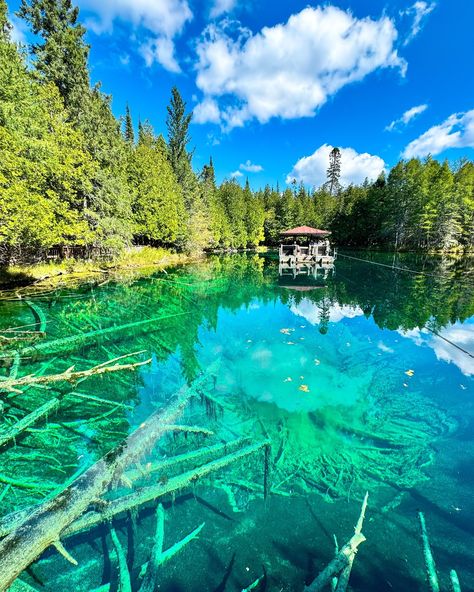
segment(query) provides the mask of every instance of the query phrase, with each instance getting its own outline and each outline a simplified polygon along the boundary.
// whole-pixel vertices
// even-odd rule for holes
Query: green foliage
[[[133,203],[134,235],[142,241],[150,243],[165,244],[175,243],[183,233],[184,204],[181,190],[174,175],[166,155],[163,151],[159,141],[154,137],[153,130],[149,124],[144,124],[141,128],[140,141],[130,157],[129,172],[130,183],[135,189],[135,198]]]
[[[127,103],[126,109],[125,122],[124,137],[127,143],[131,145],[135,144],[135,136],[133,127],[133,123],[129,106]]]
[[[326,185],[329,192],[332,196],[340,190],[340,185],[339,181],[341,172],[341,153],[339,148],[335,147],[331,151],[329,157],[329,166],[327,170],[327,181]]]
[[[79,8],[73,6],[71,0],[22,0],[18,15],[26,20],[34,34],[40,36],[42,42],[33,44],[31,49],[35,60],[35,69],[42,80],[55,84],[59,90],[67,109],[76,115],[83,107],[83,101],[89,89],[89,74],[87,64],[89,48],[84,40],[86,29],[78,23]]]
[[[0,45],[0,260],[18,257],[57,244],[85,244],[90,238],[89,226],[82,215],[83,196],[90,190],[90,179],[94,171],[94,164],[85,149],[84,136],[69,123],[56,87],[52,85],[39,85],[32,79],[14,45],[4,40]]]
[[[103,250],[112,255],[133,243],[154,244],[190,251],[216,248],[242,248],[278,244],[281,231],[299,224],[331,229],[335,241],[341,245],[393,247],[397,249],[450,250],[473,248],[474,240],[474,163],[465,160],[454,166],[431,159],[400,161],[387,176],[358,186],[340,187],[340,150],[334,148],[328,164],[328,183],[310,191],[295,181],[283,191],[268,186],[254,193],[247,182],[243,189],[234,179],[217,186],[212,158],[198,176],[193,169],[189,129],[192,118],[178,89],[173,87],[167,113],[168,142],[161,135],[156,138],[148,122],[139,122],[137,144],[129,106],[123,122],[112,113],[111,98],[101,92],[99,84],[91,89],[84,27],[78,21],[78,10],[70,0],[22,0],[19,12],[37,38],[30,50],[33,60],[27,68],[24,52],[11,42],[6,0],[0,0],[0,262],[42,258],[49,247],[83,246],[86,253]]]
[[[8,8],[5,0],[0,0],[0,40],[7,41],[10,39],[11,24],[8,19]]]

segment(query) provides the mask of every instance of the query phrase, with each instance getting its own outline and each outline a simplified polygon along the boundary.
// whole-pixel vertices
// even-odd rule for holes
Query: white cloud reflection
[[[290,309],[292,313],[304,318],[312,325],[317,325],[321,323],[322,308],[310,300],[306,298],[301,300],[298,304],[291,305]],[[330,307],[329,316],[329,321],[335,323],[340,321],[345,318],[354,318],[364,314],[360,306],[352,307],[345,305],[341,306],[337,304]]]
[[[468,352],[474,353],[474,324],[469,323],[465,324],[457,323],[440,331],[439,336],[433,334],[426,329],[415,329],[408,331],[398,331],[399,334],[411,340],[418,346],[425,345],[433,349],[437,359],[454,364],[464,375],[469,376],[474,375],[474,358],[445,340],[448,340],[457,345]]]

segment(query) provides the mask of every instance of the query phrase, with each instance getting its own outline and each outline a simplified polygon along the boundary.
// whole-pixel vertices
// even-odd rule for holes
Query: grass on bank
[[[153,271],[184,263],[190,260],[190,256],[183,253],[175,253],[163,248],[147,247],[129,249],[115,259],[109,261],[99,260],[83,260],[67,259],[59,261],[43,262],[27,265],[12,265],[5,268],[0,268],[0,289],[4,289],[19,286],[25,286],[47,282],[52,283],[60,282],[66,279],[71,280],[83,280],[93,276],[126,273],[138,269],[142,271],[149,269]]]

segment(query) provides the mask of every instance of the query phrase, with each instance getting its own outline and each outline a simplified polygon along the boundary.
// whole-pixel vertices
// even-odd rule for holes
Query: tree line
[[[156,134],[148,121],[139,122],[137,138],[129,108],[123,118],[117,119],[111,110],[111,97],[103,93],[99,85],[91,85],[88,62],[89,48],[85,41],[86,30],[78,20],[78,8],[69,0],[23,0],[18,13],[34,35],[35,42],[26,48],[13,43],[5,0],[0,0],[0,263],[41,258],[52,248],[74,247],[85,255],[100,252],[114,254],[133,244],[161,245],[183,250],[254,247],[261,243],[276,244],[281,230],[302,224],[331,229],[336,243],[357,246],[379,246],[403,249],[446,249],[472,247],[474,240],[474,163],[465,160],[454,166],[431,159],[402,161],[392,169],[386,179],[383,175],[376,182],[342,188],[339,184],[340,164],[337,153],[332,153],[327,184],[311,190],[295,183],[281,191],[278,186],[252,192],[248,182],[242,187],[232,178],[217,186],[212,158],[199,172],[193,169],[190,132],[192,117],[177,88],[173,88],[166,116],[167,138]]]

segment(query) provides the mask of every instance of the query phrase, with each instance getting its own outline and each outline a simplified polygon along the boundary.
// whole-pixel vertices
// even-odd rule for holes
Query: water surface
[[[473,276],[468,262],[377,254],[345,253],[371,262],[340,256],[334,270],[311,276],[280,276],[275,258],[250,254],[219,257],[144,278],[39,293],[29,298],[40,311],[40,319],[24,301],[7,293],[0,302],[0,328],[37,327],[42,317],[48,322],[37,353],[22,357],[17,376],[60,373],[74,364],[79,371],[132,352],[141,352],[130,360],[153,358],[136,372],[105,375],[76,384],[56,383],[4,396],[3,430],[55,396],[58,408],[1,449],[2,515],[34,505],[55,493],[133,431],[177,391],[203,373],[211,372],[200,401],[193,403],[180,423],[211,429],[213,435],[179,433],[162,439],[130,468],[141,478],[116,484],[106,497],[113,499],[154,482],[165,483],[180,471],[174,467],[155,473],[146,469],[159,459],[246,437],[245,445],[269,439],[272,445],[269,465],[270,495],[263,500],[265,460],[261,451],[165,499],[165,549],[205,521],[200,535],[160,569],[159,591],[241,590],[267,571],[267,591],[300,590],[334,557],[334,534],[341,545],[351,537],[365,491],[370,493],[364,533],[367,539],[357,556],[350,581],[353,591],[427,590],[417,511],[424,512],[441,582],[448,589],[449,569],[457,569],[463,590],[474,589],[474,404],[474,305]],[[80,563],[75,568],[50,549],[22,578],[41,590],[93,590],[107,584],[118,590],[118,569],[107,523],[67,539],[67,548]],[[137,514],[118,515],[113,523],[127,556],[133,590],[140,589],[139,569],[149,558],[153,542],[156,502],[142,505]],[[3,344],[4,378],[11,372],[12,347]],[[134,323],[130,328],[101,334],[102,329]],[[78,339],[68,341],[57,351],[57,339],[77,335]],[[56,352],[39,348],[41,343],[56,344]]]

